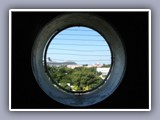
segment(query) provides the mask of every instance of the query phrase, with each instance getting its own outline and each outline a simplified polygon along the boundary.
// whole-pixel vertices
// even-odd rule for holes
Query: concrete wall
[[[36,80],[45,93],[58,102],[71,106],[87,106],[95,104],[105,99],[114,92],[115,89],[117,88],[121,81],[124,74],[126,63],[126,57],[124,47],[120,38],[113,28],[105,21],[97,16],[90,13],[91,14],[85,13],[72,13],[70,14],[66,14],[62,16],[60,16],[53,20],[48,23],[42,30],[39,34],[34,44],[32,54],[32,67]],[[41,63],[42,63],[43,50],[46,48],[46,44],[49,43],[50,38],[59,30],[59,31],[69,26],[80,26],[87,26],[92,28],[99,32],[106,40],[110,46],[111,47],[113,63],[112,64],[111,73],[107,81],[100,88],[79,96],[75,96],[77,95],[71,93],[67,93],[64,91],[55,87],[47,80],[48,78],[45,73],[44,67],[43,67]]]

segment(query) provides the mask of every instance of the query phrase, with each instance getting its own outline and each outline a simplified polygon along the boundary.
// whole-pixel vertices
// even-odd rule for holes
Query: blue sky
[[[46,58],[50,57],[52,60],[53,61],[61,62],[68,61],[73,61],[77,63],[78,64],[96,64],[94,63],[110,64],[111,62],[111,54],[110,49],[107,43],[104,39],[99,33],[94,30],[87,27],[81,27],[83,26],[79,27],[71,27],[64,30],[57,34],[52,40],[48,48],[47,52],[47,56]]]

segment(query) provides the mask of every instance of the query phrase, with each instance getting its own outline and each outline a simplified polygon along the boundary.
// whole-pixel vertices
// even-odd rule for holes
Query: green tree
[[[97,72],[96,68],[93,67],[89,68],[82,66],[84,67],[78,67],[74,69],[69,68],[65,66],[56,67],[52,67],[48,66],[48,70],[53,80],[62,87],[68,90],[77,91],[86,91],[92,89],[96,87],[103,81],[101,77],[99,76],[103,73],[100,72]]]
[[[101,67],[106,68],[110,68],[111,66],[111,64],[103,64],[103,66]]]

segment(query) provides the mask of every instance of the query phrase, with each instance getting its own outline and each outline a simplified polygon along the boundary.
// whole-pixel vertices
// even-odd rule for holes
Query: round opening
[[[80,26],[72,26],[74,27],[65,28],[64,30],[60,31],[50,39],[44,50],[44,55],[43,57],[45,70],[47,74],[48,78],[48,79],[55,87],[55,84],[58,88],[68,92],[75,93],[85,93],[90,92],[100,87],[107,79],[109,75],[112,62],[111,51],[109,46],[105,39],[96,31],[88,27]]]
[[[31,58],[32,69],[37,82],[43,91],[50,97],[54,100],[60,103],[71,106],[87,106],[95,104],[100,102],[104,100],[114,92],[117,88],[121,82],[125,71],[126,65],[126,56],[124,46],[121,39],[117,33],[110,24],[107,23],[107,21],[94,14],[86,13],[70,13],[58,16],[45,25],[44,27],[38,35],[34,43]],[[97,67],[90,68],[93,64],[100,65],[102,64],[104,66],[99,68]],[[108,70],[107,74],[101,73],[103,68]],[[90,72],[91,75],[87,74]],[[97,80],[96,82],[95,77]]]

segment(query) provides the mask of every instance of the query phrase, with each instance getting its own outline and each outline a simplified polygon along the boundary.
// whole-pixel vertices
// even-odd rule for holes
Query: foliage
[[[79,67],[72,69],[65,66],[53,67],[48,66],[48,70],[53,80],[58,84],[64,88],[68,90],[75,91],[86,91],[92,89],[96,87],[103,81],[101,77],[99,76],[103,73],[97,71],[95,67],[88,68],[83,66],[84,67]]]
[[[106,68],[110,68],[111,66],[111,64],[103,64],[102,68],[103,67]]]

